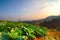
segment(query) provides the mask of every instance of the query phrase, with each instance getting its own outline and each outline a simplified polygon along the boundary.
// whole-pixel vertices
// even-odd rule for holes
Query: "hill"
[[[51,28],[60,30],[60,16],[50,16],[48,17],[43,19],[30,21],[25,21],[23,22],[27,23],[35,25],[38,25],[43,27],[46,26],[47,28]]]
[[[60,30],[60,16],[52,16],[45,18],[44,21],[39,24],[41,26],[45,26],[49,28],[58,29]]]

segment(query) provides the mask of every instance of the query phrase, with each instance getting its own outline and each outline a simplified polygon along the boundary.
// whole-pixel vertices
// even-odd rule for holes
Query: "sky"
[[[15,20],[13,21],[22,20],[22,21],[29,20],[36,20],[48,17],[48,16],[55,15],[53,16],[58,15],[60,15],[60,0],[0,0],[0,20]]]

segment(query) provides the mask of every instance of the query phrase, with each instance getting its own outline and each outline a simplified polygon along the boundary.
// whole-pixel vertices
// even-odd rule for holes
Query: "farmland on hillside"
[[[57,31],[50,30],[45,27],[35,26],[30,24],[19,22],[7,21],[0,21],[0,40],[59,40],[60,38],[60,33]]]

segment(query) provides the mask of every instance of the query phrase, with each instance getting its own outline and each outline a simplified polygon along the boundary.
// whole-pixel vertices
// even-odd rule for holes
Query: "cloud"
[[[43,10],[42,8],[42,12],[41,10],[40,12],[43,17],[44,14],[44,18],[45,17],[53,15],[60,15],[60,0],[57,0],[57,2],[51,2],[53,3],[49,2],[51,3],[45,2],[45,6]]]
[[[60,0],[28,0],[28,1],[26,0],[26,1],[24,1],[17,3],[17,6],[15,4],[16,8],[13,9],[13,8],[7,7],[10,8],[10,10],[8,9],[6,12],[5,10],[3,11],[4,14],[6,15],[4,15],[2,14],[3,16],[2,17],[4,17],[4,19],[8,19],[8,20],[18,20],[18,19],[21,19],[21,20],[35,20],[35,19],[37,20],[38,19],[44,18],[51,15],[59,15],[60,14]],[[9,5],[12,6],[12,5]],[[9,15],[11,15],[9,16]],[[18,1],[17,1],[18,2]],[[8,3],[7,3],[8,4]],[[12,3],[11,3],[12,4]],[[21,4],[21,5],[20,5]],[[9,11],[8,10],[9,10]],[[5,12],[4,11],[5,11]],[[11,14],[10,13],[11,13]]]
[[[44,1],[44,0],[40,3],[40,1],[39,1],[32,3],[33,4],[28,7],[27,8],[25,11],[26,13],[23,17],[22,15],[22,19],[31,20],[36,20],[40,19],[45,18],[48,16],[55,15],[59,15],[60,13],[59,14],[60,10],[60,5],[59,7],[60,3],[60,0],[48,0]]]

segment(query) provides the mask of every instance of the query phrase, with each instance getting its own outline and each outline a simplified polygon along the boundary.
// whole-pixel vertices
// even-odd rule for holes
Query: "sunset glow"
[[[60,0],[59,0],[56,2],[51,4],[51,7],[47,1],[46,6],[41,12],[43,14],[45,14],[44,18],[45,17],[53,15],[60,15]]]
[[[26,20],[36,20],[45,18],[52,15],[57,16],[55,15],[60,15],[60,0],[12,0],[4,1],[0,0],[0,5],[1,3],[0,8],[0,19],[13,20],[19,20],[17,19]]]

